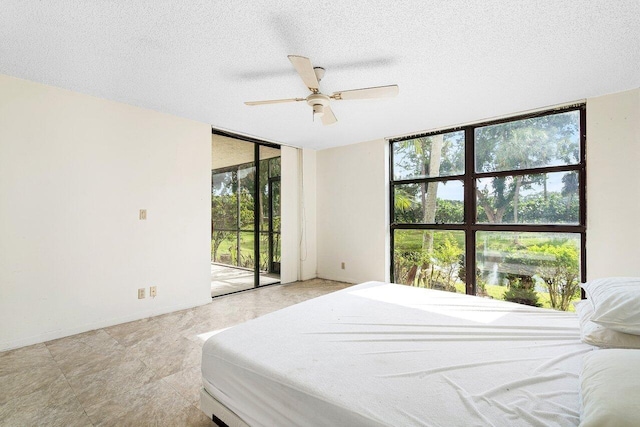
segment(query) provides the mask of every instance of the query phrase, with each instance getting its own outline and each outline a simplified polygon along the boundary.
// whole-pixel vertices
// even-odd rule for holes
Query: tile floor
[[[225,266],[224,265],[211,263],[211,296],[213,297],[253,288],[254,286],[254,271],[243,269]],[[260,275],[260,286],[278,283],[280,280],[279,275],[269,274],[264,273]]]
[[[277,285],[214,299],[211,304],[195,308],[96,330],[44,343],[0,353],[0,426],[213,426],[212,422],[199,410],[200,370],[201,348],[208,334],[296,303],[350,286],[344,283],[315,279],[284,285]]]

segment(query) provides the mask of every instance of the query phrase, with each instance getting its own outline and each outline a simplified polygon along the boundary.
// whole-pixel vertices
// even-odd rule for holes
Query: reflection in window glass
[[[394,281],[401,284],[464,293],[465,289],[464,279],[465,275],[464,265],[465,239],[463,231],[420,230],[394,230]]]
[[[255,175],[255,166],[250,166],[248,167],[240,168],[238,171],[240,207],[240,213],[239,224],[241,230],[254,230],[254,213]]]
[[[275,181],[272,186],[272,210],[273,232],[280,232],[281,228],[281,194],[280,187],[281,189],[280,181]]]
[[[398,223],[410,223],[445,224],[462,223],[464,219],[464,189],[462,181],[456,180],[447,181],[409,184],[399,184],[394,186],[394,221]]]
[[[237,184],[237,180],[235,171],[221,172],[216,174],[213,170],[212,177],[212,222],[213,230],[235,230],[237,227],[237,200],[236,196]]]
[[[476,128],[474,133],[475,137],[475,172],[491,172],[563,165],[577,164],[580,158],[579,143],[580,114],[578,110],[563,113],[531,118]]]
[[[276,177],[280,177],[280,157],[276,157],[269,160],[269,177],[271,178]]]
[[[254,263],[254,234],[251,230],[251,232],[239,232],[240,240],[240,251],[238,261],[238,265],[241,267],[253,269],[255,264]]]
[[[497,232],[487,231],[478,231],[476,235],[477,287],[477,294],[528,305],[552,308],[563,310],[574,310],[571,302],[580,299],[580,235],[576,233]]]
[[[464,130],[448,133],[417,138],[392,144],[394,160],[393,171],[394,180],[459,175],[464,173]]]
[[[237,239],[234,231],[237,227],[237,175],[235,171],[230,171],[222,172],[212,171],[211,204],[212,215],[211,242],[211,260],[219,263],[228,264],[232,264],[232,253],[237,253]]]
[[[218,263],[230,265],[237,265],[237,254],[238,250],[237,243],[237,232],[233,231],[227,231],[215,230],[212,232],[211,247],[211,260]]]
[[[269,232],[260,232],[260,264],[259,268],[261,272],[267,272],[269,269]]]
[[[258,216],[259,214],[260,231],[268,231],[269,223],[269,173],[269,160],[260,160],[259,192],[258,194],[259,200],[259,208]]]
[[[540,174],[495,177],[478,179],[476,183],[477,207],[477,223],[506,224],[579,224],[579,185],[577,171]]]

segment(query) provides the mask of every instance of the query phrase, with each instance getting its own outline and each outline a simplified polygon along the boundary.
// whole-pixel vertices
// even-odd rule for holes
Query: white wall
[[[318,277],[355,283],[370,280],[388,280],[388,231],[389,227],[388,212],[387,144],[385,140],[376,140],[347,146],[322,150],[317,153],[317,249]],[[345,262],[345,269],[341,269],[341,262]]]
[[[640,276],[640,227],[638,223],[640,216],[640,89],[589,99],[587,105],[587,278],[592,279],[608,276]]]
[[[282,146],[281,149],[281,234],[281,268],[280,277],[281,283],[289,283],[298,280],[299,274],[299,186],[299,171],[298,150],[290,147]]]
[[[105,326],[210,302],[209,232],[210,228],[210,125],[200,123],[52,87],[0,75],[0,350],[31,344]],[[157,285],[157,298],[137,299],[137,288]],[[139,209],[148,209],[148,220],[138,221]]]

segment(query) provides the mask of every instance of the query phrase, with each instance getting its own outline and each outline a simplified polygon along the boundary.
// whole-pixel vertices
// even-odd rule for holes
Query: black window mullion
[[[447,176],[427,177],[419,178],[405,179],[393,181],[393,184],[397,185],[416,184],[434,182],[459,181],[463,181],[466,177],[463,175],[450,175],[452,176]]]
[[[583,107],[580,112],[580,162],[582,167],[579,172],[579,185],[580,223],[585,229],[581,235],[581,251],[580,280],[585,283],[587,279],[586,256],[587,258],[586,241],[587,208],[586,185],[587,180],[586,167],[586,108]],[[581,290],[581,298],[585,298],[584,290]]]
[[[575,164],[573,165],[551,166],[547,167],[535,168],[521,169],[501,171],[481,172],[474,172],[474,176],[476,179],[509,176],[513,176],[532,175],[549,173],[578,171],[582,169],[581,164]]]
[[[470,227],[476,223],[476,208],[475,179],[474,175],[475,171],[475,158],[474,131],[472,127],[465,128],[465,169],[464,192],[465,233],[465,285],[467,294],[476,295],[476,264],[475,249],[476,245],[475,238],[475,231]]]
[[[393,148],[393,143],[389,143],[389,216],[389,222],[391,223],[390,232],[390,263],[389,267],[390,273],[390,281],[394,283],[394,267],[395,263],[394,254],[395,253],[394,246],[394,231],[393,224],[395,220],[395,192],[393,170],[394,163]]]
[[[468,228],[475,231],[502,231],[525,232],[557,233],[580,233],[585,231],[585,227],[581,225],[569,225],[557,224],[553,225],[543,224],[475,224]]]
[[[406,229],[429,230],[464,230],[468,228],[465,224],[441,224],[411,223],[395,223],[390,225],[393,230]]]
[[[254,194],[253,198],[254,202],[254,277],[254,287],[257,288],[260,283],[260,272],[259,268],[260,250],[260,221],[261,219],[259,213],[261,205],[260,198],[260,190],[259,186],[260,182],[260,145],[255,142],[254,147],[255,175],[254,178]]]
[[[241,195],[241,189],[240,176],[239,172],[240,168],[238,165],[235,170],[237,183],[236,200],[236,205],[237,210],[236,215],[236,222],[237,226],[236,237],[236,265],[240,267],[240,249],[241,213],[241,205],[240,201]]]

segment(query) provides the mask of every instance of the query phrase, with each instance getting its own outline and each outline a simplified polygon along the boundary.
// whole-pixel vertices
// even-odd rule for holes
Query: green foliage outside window
[[[545,173],[518,175],[518,171],[563,165],[576,165],[579,161],[579,110],[474,128],[475,168],[480,174],[512,170],[512,175],[486,176],[476,182],[477,224],[579,224],[579,190],[578,173],[573,170]],[[541,305],[561,310],[571,310],[571,301],[579,297],[580,266],[579,241],[576,234],[555,235],[547,233],[515,232],[499,233],[485,232],[485,241],[477,240],[478,265],[476,284],[478,294],[500,298],[535,306]],[[453,199],[449,183],[459,181],[464,171],[464,131],[458,131],[392,143],[394,162],[392,173],[395,180],[440,177],[436,180],[394,184],[394,222],[402,224],[457,224],[463,222],[465,207],[463,200]],[[394,233],[394,281],[409,285],[465,292],[464,231],[396,229]]]
[[[255,170],[253,163],[220,170],[212,170],[212,185],[211,208],[212,215],[211,260],[218,263],[248,268],[253,268],[255,264],[254,241],[255,219]],[[268,178],[275,179],[276,185],[273,200],[273,257],[272,262],[280,262],[280,194],[279,190],[280,158],[276,157],[260,161],[260,176],[257,196],[259,200],[257,214],[260,220],[260,270],[269,271],[268,241],[269,207]]]

